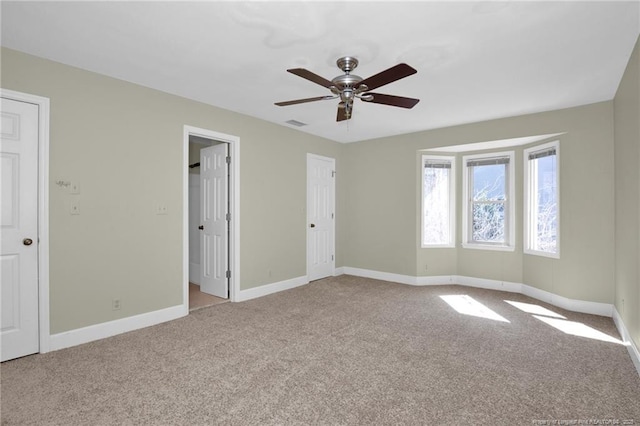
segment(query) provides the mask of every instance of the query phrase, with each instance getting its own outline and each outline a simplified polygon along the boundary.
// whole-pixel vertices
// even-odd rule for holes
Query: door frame
[[[311,153],[307,153],[306,180],[306,204],[305,208],[306,214],[305,220],[306,234],[306,257],[305,261],[306,265],[306,272],[307,280],[309,277],[309,245],[310,241],[309,234],[309,214],[308,209],[310,193],[309,192],[309,164],[311,159],[316,159],[330,162],[333,168],[333,172],[336,173],[336,158],[323,156]],[[332,195],[333,217],[331,234],[333,259],[331,261],[331,276],[335,275],[336,267],[336,221],[337,217],[336,208],[336,180],[335,175],[332,181]]]
[[[189,312],[189,238],[188,227],[189,219],[188,215],[189,209],[189,169],[188,165],[189,159],[189,136],[191,135],[229,144],[228,154],[231,158],[230,168],[229,195],[229,202],[231,209],[231,223],[229,235],[229,262],[231,270],[231,276],[228,283],[228,289],[229,301],[237,302],[240,294],[240,168],[240,137],[188,125],[184,125],[183,136],[183,156],[182,160],[183,174],[183,309],[186,316]]]
[[[38,229],[37,235],[38,241],[38,297],[39,353],[45,353],[50,351],[50,316],[49,275],[49,138],[50,104],[49,98],[29,94],[0,88],[0,97],[26,103],[38,105],[38,211],[37,215]]]

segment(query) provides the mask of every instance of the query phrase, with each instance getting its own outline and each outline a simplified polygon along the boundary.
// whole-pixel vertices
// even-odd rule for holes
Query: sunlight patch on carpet
[[[504,300],[507,303],[519,309],[524,312],[532,314],[541,315],[556,318],[565,319],[567,318],[550,310],[539,305],[514,301]]]
[[[502,322],[510,322],[486,306],[467,295],[444,295],[446,296],[439,296],[456,311],[461,314],[484,318]]]
[[[622,341],[597,330],[582,323],[571,321],[534,315],[532,316],[537,319],[567,334],[580,337],[584,337],[611,343],[624,344]]]

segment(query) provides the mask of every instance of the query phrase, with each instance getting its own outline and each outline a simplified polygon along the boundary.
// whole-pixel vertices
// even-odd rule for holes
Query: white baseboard
[[[180,318],[188,314],[188,308],[186,311],[184,305],[175,306],[151,312],[120,319],[51,335],[49,349],[53,351],[78,345],[105,338]]]
[[[307,275],[298,277],[253,288],[240,291],[238,296],[234,302],[240,302],[249,300],[267,295],[301,286],[309,283]]]
[[[517,293],[522,293],[522,284],[510,282],[496,280],[454,275],[452,281],[456,284],[472,287]]]
[[[417,277],[417,284],[415,285],[421,286],[444,285],[450,285],[455,284],[454,277],[449,275],[444,276],[421,276]]]
[[[343,267],[344,274],[357,276],[400,283],[410,285],[419,285],[417,277],[391,273],[377,271],[358,268],[348,267]]]
[[[422,276],[418,277],[357,268],[342,267],[345,274],[381,280],[418,286],[452,284],[523,294],[536,299],[570,311],[578,312],[611,317],[613,313],[613,305],[609,304],[571,299],[548,292],[525,284],[455,275],[447,276]]]
[[[98,324],[51,335],[49,341],[49,351],[54,351],[98,340],[172,320],[188,315],[188,306],[178,305],[173,307]],[[236,301],[241,302],[303,285],[309,282],[307,276],[299,277],[254,288],[241,291]]]
[[[622,318],[615,307],[613,309],[613,319],[625,345],[626,345],[630,356],[635,367],[640,376],[640,352],[638,348],[635,344],[622,319]]]
[[[342,267],[337,267],[339,268],[335,268],[333,275],[334,276],[339,276],[344,274],[344,268]]]
[[[522,293],[528,296],[551,304],[570,311],[585,313],[609,317],[612,317],[613,313],[613,304],[578,300],[574,299],[570,299],[559,295],[532,287],[528,285],[522,284]]]
[[[533,298],[553,305],[571,311],[591,314],[610,317],[612,316],[613,305],[611,304],[570,299],[562,296],[524,284],[518,283],[461,276],[455,276],[454,280],[457,284],[469,286],[523,294]]]

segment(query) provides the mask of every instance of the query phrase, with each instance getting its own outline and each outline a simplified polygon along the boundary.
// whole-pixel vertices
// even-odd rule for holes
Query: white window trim
[[[462,199],[463,197],[462,216],[462,248],[475,249],[501,251],[515,251],[515,206],[515,182],[514,163],[515,151],[507,151],[505,152],[496,152],[480,154],[466,155],[462,157],[463,176]],[[506,229],[508,233],[506,244],[486,244],[470,242],[469,233],[471,228],[469,222],[471,218],[469,211],[470,207],[469,176],[469,169],[466,164],[470,160],[489,158],[495,157],[509,157],[508,174],[506,181],[508,198],[507,201]]]
[[[422,155],[420,174],[421,196],[421,229],[420,236],[421,248],[456,248],[456,238],[455,234],[456,228],[456,182],[456,156],[448,156],[426,155]],[[424,244],[424,207],[425,209],[424,201],[425,197],[424,186],[424,175],[425,161],[429,160],[444,161],[449,161],[451,164],[449,179],[449,201],[450,199],[449,208],[450,238],[450,243],[446,244]]]
[[[524,164],[523,173],[523,182],[524,186],[523,197],[524,204],[523,213],[523,252],[527,254],[551,258],[559,259],[561,246],[560,241],[560,214],[561,210],[560,199],[560,153],[559,140],[524,149],[523,154],[523,160]],[[531,219],[530,214],[530,204],[531,200],[530,195],[530,188],[531,172],[528,158],[530,153],[544,150],[549,148],[555,148],[556,152],[556,193],[558,220],[557,228],[556,253],[547,252],[531,249],[530,246],[532,231],[530,228]]]

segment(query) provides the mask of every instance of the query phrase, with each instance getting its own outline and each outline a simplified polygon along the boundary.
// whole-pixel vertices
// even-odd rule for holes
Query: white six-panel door
[[[0,223],[1,231],[0,273],[1,277],[0,347],[1,359],[3,361],[39,352],[38,282],[38,106],[34,104],[1,98],[0,176],[1,204]]]
[[[203,228],[201,232],[201,270],[200,291],[224,298],[228,298],[228,279],[226,274],[228,269],[228,223],[227,219],[228,207],[228,178],[227,143],[222,143],[201,149],[200,154],[201,223]]]
[[[335,159],[308,154],[307,163],[307,274],[310,281],[333,275],[335,267],[335,261],[334,257],[335,245],[334,241],[335,235]]]

